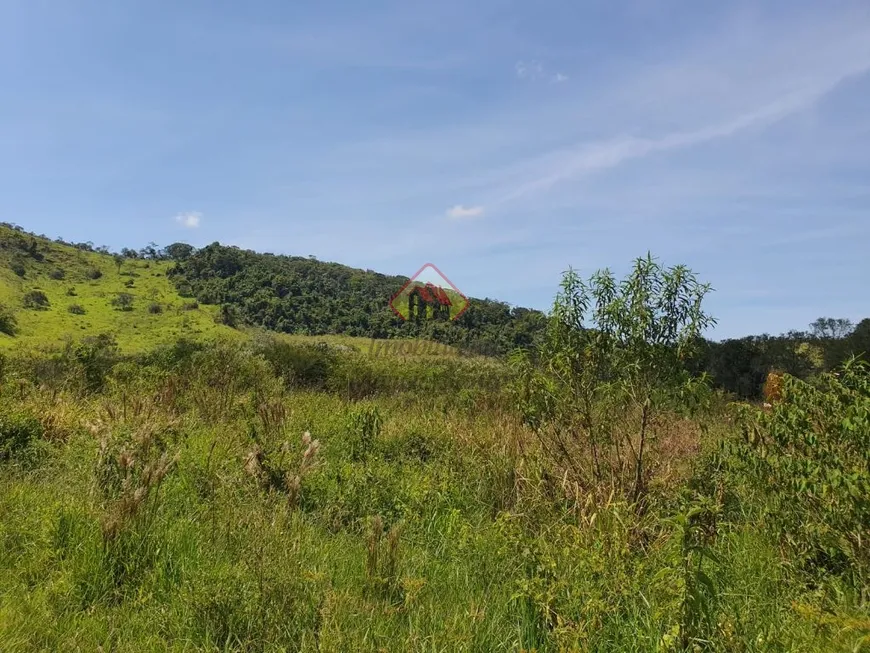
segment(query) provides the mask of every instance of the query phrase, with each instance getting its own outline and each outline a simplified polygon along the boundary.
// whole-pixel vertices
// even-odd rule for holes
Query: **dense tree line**
[[[503,354],[514,348],[530,345],[544,329],[544,313],[488,299],[471,299],[471,307],[453,323],[429,321],[418,323],[405,322],[389,309],[389,299],[409,281],[406,277],[392,276],[304,257],[262,254],[216,243],[198,250],[172,245],[164,250],[177,262],[170,274],[180,292],[203,303],[233,306],[244,322],[281,332],[311,335],[338,333],[372,338],[423,337],[492,354]]]
[[[200,250],[174,245],[162,250],[177,262],[171,274],[180,291],[205,303],[229,305],[243,321],[277,331],[315,335],[335,333],[378,338],[419,337],[493,354],[503,354],[515,348],[528,348],[540,340],[547,326],[543,313],[488,299],[471,299],[471,308],[453,323],[432,322],[406,323],[388,309],[388,299],[407,281],[406,277],[385,275],[309,258],[261,254],[215,243]],[[854,326],[846,319],[819,318],[807,331],[793,331],[779,336],[763,335],[720,341],[703,340],[689,365],[695,373],[707,373],[715,385],[743,398],[759,398],[768,372],[776,370],[805,379],[837,366],[852,356],[870,352],[870,318]]]
[[[502,355],[516,348],[530,348],[542,339],[546,329],[546,316],[540,311],[513,306],[496,300],[471,298],[471,306],[456,322],[405,322],[389,309],[388,300],[409,280],[405,277],[387,275],[305,257],[263,254],[215,243],[199,250],[185,243],[175,243],[162,248],[152,243],[138,250],[126,248],[113,255],[119,260],[130,258],[176,262],[169,274],[182,295],[204,303],[221,305],[223,320],[232,327],[246,323],[281,332],[308,335],[340,334],[377,338],[421,337],[485,354]],[[793,331],[780,335],[757,335],[719,341],[703,340],[688,365],[693,372],[708,374],[716,386],[743,398],[759,399],[768,372],[776,370],[804,379],[833,369],[856,354],[870,357],[870,318],[855,325],[844,319],[820,318],[806,331]],[[41,241],[49,238],[30,234],[17,225],[0,223],[13,231],[0,238],[0,249],[10,250],[12,268],[23,273],[23,259],[42,260]],[[93,252],[112,254],[108,247],[54,240],[58,243]]]
[[[848,320],[821,318],[810,326],[810,331],[794,331],[778,336],[764,335],[725,340],[720,342],[703,341],[696,357],[689,363],[694,371],[708,373],[714,384],[743,398],[760,399],[766,377],[770,371],[784,372],[802,379],[807,379],[822,372],[833,370],[853,356],[862,356],[866,359],[870,353],[870,317],[853,326]]]

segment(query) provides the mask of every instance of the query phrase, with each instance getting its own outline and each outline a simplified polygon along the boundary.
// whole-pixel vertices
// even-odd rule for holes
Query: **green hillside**
[[[35,237],[5,226],[0,226],[0,303],[18,324],[14,336],[0,331],[0,348],[31,348],[60,345],[67,339],[109,332],[114,333],[123,351],[141,351],[176,340],[182,336],[200,339],[223,335],[238,338],[238,332],[215,322],[220,308],[200,304],[180,296],[166,275],[173,263],[166,261],[124,258],[119,266],[110,254],[93,252]],[[129,296],[131,304],[127,307],[115,305],[123,295]]]
[[[139,352],[183,338],[205,341],[220,336],[242,339],[265,329],[284,341],[306,344],[325,342],[364,351],[377,350],[378,355],[427,356],[473,352],[486,355],[504,355],[517,348],[531,350],[545,334],[545,314],[491,299],[469,298],[470,306],[459,316],[461,298],[449,289],[451,319],[405,320],[390,309],[390,300],[398,294],[397,311],[407,313],[407,294],[416,287],[407,277],[391,276],[307,257],[264,254],[215,243],[199,249],[179,243],[160,249],[152,244],[138,252],[127,248],[115,255],[86,243],[67,243],[29,234],[17,227],[0,224],[0,349],[57,346],[68,340],[112,332],[123,352]],[[743,398],[759,399],[766,376],[772,369],[806,379],[819,372],[833,370],[852,356],[870,353],[870,318],[855,324],[843,319],[820,318],[806,331],[793,331],[779,336],[761,335],[716,342],[704,339],[688,364],[695,374],[707,373],[716,386]]]
[[[104,251],[95,251],[86,244],[77,245],[56,242],[0,223],[0,350],[57,348],[67,341],[107,333],[114,334],[122,353],[139,353],[152,350],[155,346],[174,343],[180,339],[205,340],[224,338],[241,340],[254,336],[262,330],[259,326],[250,326],[240,317],[234,329],[221,323],[222,305],[203,303],[179,293],[178,286],[185,287],[184,278],[172,272],[178,266],[176,261],[156,253],[133,256],[132,250],[124,250],[126,255],[116,256]],[[373,349],[372,338],[335,332],[306,335],[304,328],[294,332],[274,333],[274,337],[299,345],[319,343],[369,352]],[[418,338],[404,347],[376,344],[373,351],[379,355],[399,355],[415,357],[454,355],[459,352],[450,346]],[[128,295],[129,306],[119,305],[118,297]],[[46,305],[39,296],[32,293],[44,293]],[[5,327],[4,317],[15,328]],[[233,312],[237,313],[242,306],[238,304]]]

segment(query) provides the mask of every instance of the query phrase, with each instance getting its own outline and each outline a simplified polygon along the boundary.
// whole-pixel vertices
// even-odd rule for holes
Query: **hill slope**
[[[423,338],[494,354],[506,353],[515,347],[529,346],[544,329],[544,313],[516,307],[495,300],[470,298],[470,307],[455,321],[425,320],[419,323],[405,322],[389,308],[390,299],[404,287],[410,279],[402,276],[391,276],[301,257],[261,254],[215,243],[180,257],[170,274],[182,294],[195,296],[202,303],[232,305],[248,323],[279,332],[310,335],[333,334],[379,338],[413,337]]]
[[[221,334],[233,336],[238,332],[215,322],[219,307],[200,305],[181,297],[167,275],[173,262],[124,258],[119,267],[111,255],[88,251],[37,237],[0,225],[0,304],[5,305],[7,313],[13,313],[17,326],[15,337],[0,331],[0,348],[29,348],[62,344],[64,339],[109,332],[115,333],[122,351],[139,351],[186,336],[194,338],[209,338]],[[131,303],[127,310],[112,304],[121,295],[128,295]],[[47,306],[39,307],[46,300]]]
[[[505,303],[475,300],[482,309],[474,317],[477,323],[406,325],[389,310],[389,298],[408,281],[403,277],[394,277],[304,258],[260,254],[215,244],[198,251],[181,243],[159,250],[151,245],[138,252],[127,249],[115,256],[105,248],[94,249],[90,243],[69,243],[31,234],[16,226],[0,223],[0,350],[58,347],[68,340],[112,332],[124,353],[140,352],[185,337],[194,339],[243,338],[260,327],[277,332],[284,339],[301,343],[320,342],[368,350],[372,338],[401,337],[418,341],[404,356],[456,354],[451,346],[435,347],[432,340],[474,346],[489,352],[504,351],[513,340],[502,326],[512,313]],[[399,352],[395,348],[376,347],[382,356]],[[4,322],[4,315],[13,317],[14,329]],[[221,323],[226,319],[235,329]]]
[[[237,326],[251,325],[275,331],[290,340],[310,342],[310,338],[367,350],[371,338],[403,338],[438,343],[494,355],[533,344],[546,327],[544,314],[488,299],[470,299],[470,308],[454,321],[425,320],[419,323],[402,321],[389,307],[390,298],[407,284],[407,277],[385,275],[308,258],[257,253],[215,243],[198,250],[179,243],[160,250],[151,245],[140,252],[125,250],[117,257],[86,244],[55,242],[0,223],[0,350],[62,344],[65,339],[114,332],[123,352],[141,351],[183,336],[190,338],[244,337],[244,333],[215,322],[222,315]],[[690,366],[696,373],[707,372],[716,385],[745,398],[759,398],[769,370],[779,370],[803,378],[836,367],[850,356],[870,352],[870,319],[864,320],[839,332],[792,332],[779,336],[758,336],[720,342],[705,341]],[[8,336],[4,316],[12,313],[17,324],[16,337]],[[129,311],[111,303],[128,293]],[[380,347],[382,353],[395,353],[399,349]],[[43,311],[36,304],[42,301],[48,302]]]

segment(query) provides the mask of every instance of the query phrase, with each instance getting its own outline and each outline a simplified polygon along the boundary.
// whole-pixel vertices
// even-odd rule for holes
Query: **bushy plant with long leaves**
[[[519,403],[528,423],[534,428],[547,452],[574,480],[587,487],[621,489],[635,502],[643,496],[646,484],[645,460],[650,436],[659,415],[697,386],[682,364],[703,331],[716,322],[702,308],[703,299],[712,290],[684,266],[664,267],[650,255],[637,259],[630,274],[620,282],[609,269],[596,272],[586,282],[572,269],[564,274],[545,338],[533,357],[522,353],[512,357],[518,376]],[[621,416],[622,425],[613,416]]]
[[[744,439],[736,445],[738,459],[742,462],[749,481],[765,499],[765,517],[776,525],[786,546],[808,572],[840,575],[866,594],[870,575],[870,544],[868,534],[870,519],[870,365],[854,359],[836,372],[823,375],[811,384],[785,374],[781,378],[780,399],[765,411],[745,405],[739,408]]]

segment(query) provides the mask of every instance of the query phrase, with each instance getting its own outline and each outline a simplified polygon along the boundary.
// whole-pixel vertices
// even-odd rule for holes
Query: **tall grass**
[[[503,391],[511,373],[493,364],[470,361],[416,368],[390,361],[373,363],[351,352],[336,354],[314,384],[281,370],[278,356],[238,343],[198,346],[183,343],[140,357],[73,357],[54,367],[43,360],[9,360],[0,390],[0,651],[194,651],[562,651],[724,651],[859,651],[870,630],[866,601],[849,574],[833,569],[809,577],[800,565],[805,551],[787,547],[769,509],[782,503],[763,483],[750,482],[750,452],[724,445],[741,442],[741,429],[714,403],[696,415],[674,413],[657,430],[649,455],[646,509],[640,512],[617,491],[587,491],[558,470]],[[820,517],[811,505],[794,504],[794,515]],[[773,425],[755,422],[760,434],[788,422],[784,416]],[[374,390],[348,393],[346,380]],[[783,405],[794,395],[785,381]]]

